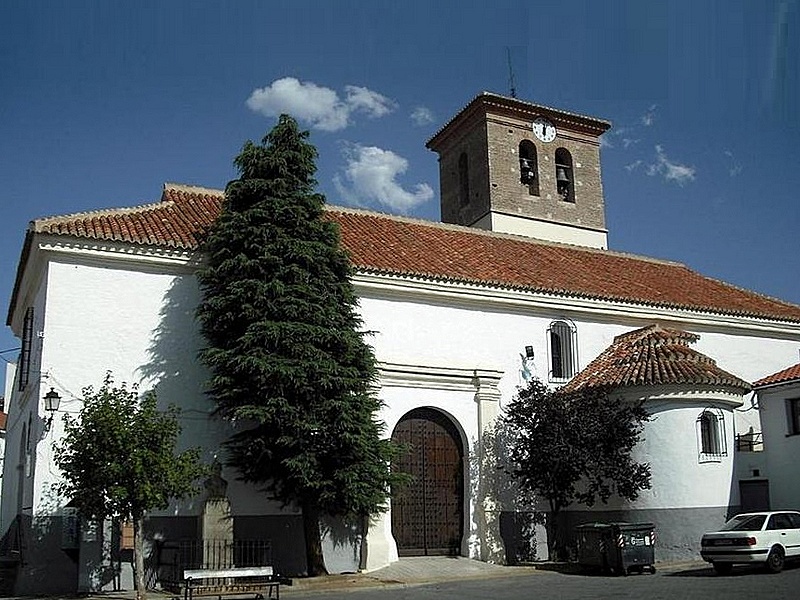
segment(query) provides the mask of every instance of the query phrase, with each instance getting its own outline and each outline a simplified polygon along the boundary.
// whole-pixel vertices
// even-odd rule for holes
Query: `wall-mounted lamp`
[[[530,346],[525,346],[525,357],[528,359],[533,359],[534,357],[534,350],[533,346],[528,345]]]
[[[60,395],[51,387],[49,392],[44,396],[45,406],[45,411],[49,413],[49,417],[45,424],[45,432],[49,431],[52,424],[54,414],[59,408],[61,399]]]

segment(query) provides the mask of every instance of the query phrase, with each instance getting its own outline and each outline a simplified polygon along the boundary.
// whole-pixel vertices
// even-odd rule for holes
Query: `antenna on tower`
[[[517,97],[516,92],[515,82],[513,69],[511,59],[510,49],[511,48],[507,47],[507,59],[509,74],[509,81],[510,95],[513,99]]]

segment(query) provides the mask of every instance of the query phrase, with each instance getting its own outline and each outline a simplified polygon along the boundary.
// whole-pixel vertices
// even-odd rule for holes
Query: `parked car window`
[[[792,524],[787,514],[783,513],[779,513],[771,516],[767,528],[769,530],[779,530],[788,529],[792,528]]]
[[[793,528],[800,529],[800,513],[787,513],[787,515],[791,523],[791,527]]]
[[[721,531],[735,531],[758,530],[760,531],[766,519],[766,515],[759,514],[757,515],[740,515],[735,517],[726,523],[721,529]]]

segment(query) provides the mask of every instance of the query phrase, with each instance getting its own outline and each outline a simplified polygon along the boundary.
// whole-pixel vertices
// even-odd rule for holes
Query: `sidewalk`
[[[543,574],[549,571],[570,572],[577,572],[578,565],[570,563],[538,563],[534,565],[518,566],[504,566],[487,563],[462,557],[408,557],[383,568],[367,573],[345,574],[293,579],[293,586],[281,586],[281,596],[297,594],[320,593],[337,590],[378,588],[392,586],[412,586],[467,579],[481,579],[520,576],[539,573]],[[708,567],[701,561],[686,561],[688,562],[656,563],[658,572],[669,572]],[[131,600],[135,598],[133,590],[90,595],[89,600]],[[149,590],[148,597],[152,600],[171,600],[175,595]]]
[[[480,579],[531,574],[536,572],[537,568],[532,566],[512,567],[492,564],[461,557],[407,557],[388,566],[371,572],[346,575],[334,575],[323,577],[294,579],[293,586],[282,589],[281,593],[290,594],[294,591],[323,591],[350,588],[357,589],[371,587],[419,585],[453,580]]]

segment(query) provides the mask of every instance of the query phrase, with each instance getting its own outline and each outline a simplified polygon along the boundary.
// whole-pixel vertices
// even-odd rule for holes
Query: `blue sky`
[[[518,98],[610,120],[614,128],[604,136],[602,160],[610,248],[679,261],[704,274],[800,304],[800,262],[796,235],[800,229],[800,7],[797,0],[653,1],[496,1],[484,3],[440,1],[214,2],[6,0],[0,4],[0,294],[6,313],[27,222],[38,217],[154,202],[165,181],[221,188],[236,175],[231,162],[246,139],[260,140],[281,111],[297,115],[320,151],[318,181],[329,202],[439,220],[438,166],[435,154],[423,147],[428,138],[480,91],[510,94],[509,55]],[[0,350],[5,360],[15,359],[19,343],[7,327],[0,331]]]

